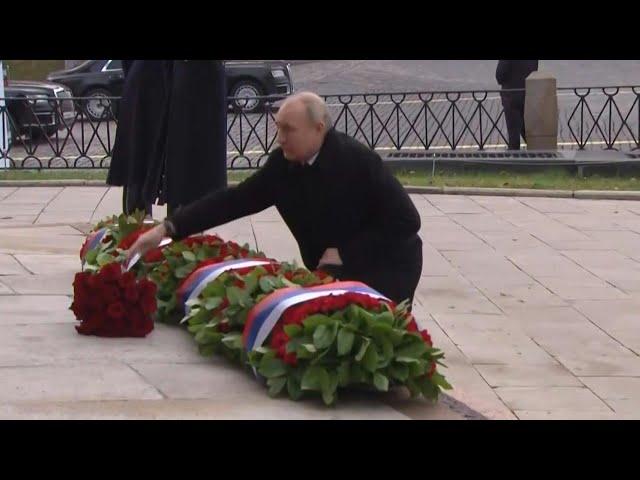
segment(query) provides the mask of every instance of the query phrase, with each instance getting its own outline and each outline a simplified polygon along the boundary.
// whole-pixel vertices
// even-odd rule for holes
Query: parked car
[[[88,97],[89,99],[85,105],[86,114],[93,120],[98,120],[110,115],[106,110],[109,104],[105,97],[121,97],[124,79],[121,60],[89,60],[73,68],[48,74],[47,80],[68,86],[76,97]],[[227,77],[228,97],[255,97],[273,95],[290,95],[294,90],[290,64],[283,61],[227,61],[225,64]],[[263,106],[265,101],[258,99],[238,100],[230,101],[230,108],[240,109],[247,113],[258,112]],[[113,104],[113,114],[117,116],[117,104]]]
[[[75,110],[70,89],[62,85],[52,83],[36,81],[21,81],[7,80],[5,84],[5,93],[7,109],[10,117],[10,132],[13,139],[25,134],[33,139],[44,135],[51,136],[75,119]]]

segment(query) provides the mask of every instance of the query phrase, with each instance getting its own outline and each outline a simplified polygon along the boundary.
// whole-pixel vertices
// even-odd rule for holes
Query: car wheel
[[[83,112],[93,121],[99,121],[110,120],[113,116],[113,109],[109,107],[111,100],[106,100],[106,97],[112,97],[111,93],[105,89],[93,89],[86,92],[83,96],[88,99],[83,101]]]
[[[232,87],[230,94],[231,97],[257,97],[264,96],[264,91],[261,85],[254,81],[248,80],[241,80]],[[240,99],[231,101],[231,106],[234,111],[241,111],[245,113],[254,113],[260,110],[264,104],[264,99],[249,98],[244,100]]]

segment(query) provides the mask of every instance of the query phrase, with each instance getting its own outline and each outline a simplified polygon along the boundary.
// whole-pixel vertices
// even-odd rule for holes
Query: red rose
[[[283,359],[286,355],[286,344],[281,344],[277,349],[277,355],[278,357]]]
[[[88,279],[91,275],[89,273],[85,272],[80,272],[75,274],[73,283],[73,287],[76,288],[84,288],[88,287],[88,282],[87,284]]]
[[[119,320],[123,318],[125,311],[123,304],[120,302],[116,302],[111,304],[110,304],[107,310],[107,313],[109,317],[115,320]]]
[[[102,267],[98,275],[100,278],[106,282],[114,282],[118,280],[122,274],[122,266],[117,263],[111,263]]]
[[[157,304],[155,298],[150,299],[146,297],[144,297],[142,301],[142,303],[143,311],[147,314],[152,314],[156,312],[157,310]]]
[[[135,285],[136,278],[134,273],[130,271],[123,273],[119,280],[118,281],[119,286],[124,289]]]
[[[222,322],[218,324],[218,328],[217,328],[219,332],[226,333],[230,331],[231,329],[229,322]]]
[[[129,336],[138,337],[143,337],[153,330],[154,325],[152,319],[147,315],[139,308],[133,307],[129,315],[130,320],[127,332]]]
[[[144,279],[139,282],[140,293],[141,292],[142,297],[155,298],[157,291],[157,286],[152,282],[148,280]]]
[[[97,275],[90,275],[87,280],[87,284],[88,288],[92,290],[96,290],[103,286],[103,283],[101,278]]]
[[[412,332],[410,333],[416,332],[418,331],[418,327],[414,319],[412,318],[406,328],[408,332]]]
[[[285,332],[284,332],[280,326],[278,326],[274,333],[273,333],[271,337],[270,346],[274,349],[278,350],[283,347],[285,347],[289,339]]]
[[[120,299],[120,293],[118,289],[114,287],[110,286],[105,286],[101,291],[100,295],[101,295],[103,301],[109,305],[116,302]]]
[[[297,364],[297,358],[296,353],[293,352],[289,353],[285,353],[284,357],[283,358],[284,363],[292,366],[296,366]]]
[[[433,375],[436,371],[436,363],[432,361],[430,370],[428,373],[428,377],[431,378],[433,377]]]
[[[433,344],[432,345],[432,340],[427,330],[422,330],[420,333],[424,341],[431,347]]]
[[[112,241],[113,237],[111,235],[107,235],[103,238],[102,243],[106,244]]]
[[[126,301],[130,303],[135,304],[139,299],[139,290],[134,286],[130,286],[125,289],[125,293],[124,296]]]
[[[238,287],[239,288],[244,288],[245,286],[245,282],[241,280],[238,279],[234,281],[234,286]]]

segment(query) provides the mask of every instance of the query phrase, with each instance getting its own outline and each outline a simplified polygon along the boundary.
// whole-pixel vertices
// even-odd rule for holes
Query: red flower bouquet
[[[81,323],[76,328],[79,334],[109,337],[143,337],[153,330],[153,321],[152,316],[156,311],[156,287],[154,283],[145,279],[137,280],[134,272],[124,272],[120,263],[110,263],[100,268],[97,273],[87,272],[77,273],[73,282],[74,294],[73,302],[70,308]]]

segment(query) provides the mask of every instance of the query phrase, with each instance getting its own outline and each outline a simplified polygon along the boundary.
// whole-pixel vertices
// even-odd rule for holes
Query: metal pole
[[[10,140],[9,131],[9,119],[6,110],[4,83],[5,73],[3,62],[4,61],[0,60],[0,169],[5,169],[9,167],[9,163],[7,158]]]

